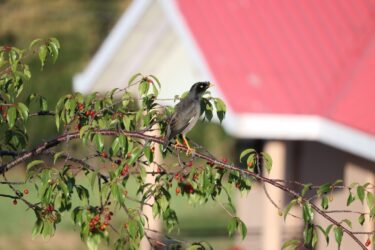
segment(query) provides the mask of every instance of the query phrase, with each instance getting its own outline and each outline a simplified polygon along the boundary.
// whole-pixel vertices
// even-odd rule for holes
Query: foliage
[[[160,239],[153,238],[149,229],[149,218],[143,211],[143,207],[150,206],[154,217],[163,219],[167,234],[178,229],[178,218],[173,206],[172,193],[199,205],[212,200],[221,204],[229,218],[227,227],[229,236],[239,233],[244,239],[247,234],[247,227],[237,215],[231,196],[230,189],[236,189],[243,193],[249,192],[254,182],[268,183],[290,194],[293,198],[284,209],[278,208],[285,220],[294,206],[301,206],[301,218],[305,225],[301,239],[293,239],[284,243],[283,249],[294,249],[302,244],[314,248],[318,240],[318,231],[322,233],[329,244],[329,232],[333,229],[335,241],[340,246],[344,232],[357,241],[358,239],[350,229],[353,223],[348,220],[336,221],[326,213],[334,188],[343,187],[341,181],[316,186],[300,183],[301,191],[297,192],[284,183],[256,174],[254,169],[264,167],[268,173],[272,170],[272,158],[266,153],[248,149],[241,153],[240,160],[247,163],[246,169],[238,168],[224,160],[218,160],[212,156],[198,151],[191,155],[184,156],[181,152],[187,152],[187,148],[181,145],[171,146],[162,154],[161,146],[167,119],[174,108],[159,106],[157,97],[162,85],[155,76],[137,74],[129,80],[128,86],[122,89],[115,89],[103,94],[95,93],[85,96],[79,93],[63,95],[54,107],[50,107],[45,97],[33,93],[23,100],[21,94],[32,75],[25,61],[26,56],[37,56],[43,68],[48,61],[55,62],[59,56],[60,44],[56,38],[34,40],[27,49],[22,50],[11,46],[0,47],[0,99],[1,161],[0,172],[5,180],[1,183],[10,187],[14,194],[0,194],[3,197],[13,199],[14,205],[20,200],[35,212],[36,220],[32,235],[48,237],[53,235],[64,213],[70,213],[73,221],[80,231],[80,235],[90,249],[96,249],[101,241],[110,242],[110,236],[115,238],[114,249],[138,249],[141,240],[145,237],[154,245],[160,244]],[[56,128],[60,135],[49,141],[43,141],[31,151],[26,151],[29,137],[27,127],[34,117],[54,116]],[[366,219],[374,220],[374,201],[371,184],[354,184],[349,187],[348,206],[357,198],[369,209],[370,214],[361,214],[358,219],[361,226]],[[26,162],[27,177],[25,182],[34,184],[39,198],[34,202],[27,199],[28,189],[19,190],[23,186],[7,180],[7,171]],[[225,117],[226,107],[223,101],[208,94],[202,100],[202,114],[209,122],[216,113],[220,122]],[[203,242],[187,243],[176,241],[169,247],[195,249],[210,249],[210,244]],[[88,152],[77,155],[67,147],[73,141],[79,141]],[[313,223],[317,212],[332,223],[325,229]],[[135,197],[128,194],[130,182],[135,183],[137,192]],[[170,165],[160,163],[161,158],[171,157],[175,163]],[[321,209],[312,202],[312,198],[321,200]],[[113,217],[121,217],[121,223],[115,223]],[[72,203],[73,197],[78,197],[79,204]],[[308,198],[307,193],[312,190],[316,193]],[[218,197],[223,194],[227,197],[224,202]],[[94,192],[99,193],[99,200],[95,199]],[[84,185],[83,178],[88,180],[89,185]],[[356,241],[359,245],[364,247],[363,243]],[[111,230],[117,234],[110,235]]]

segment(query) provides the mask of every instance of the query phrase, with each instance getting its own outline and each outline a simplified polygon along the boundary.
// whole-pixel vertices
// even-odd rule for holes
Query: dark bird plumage
[[[167,124],[166,133],[163,146],[165,151],[167,147],[170,140],[180,134],[181,134],[188,149],[192,150],[186,140],[185,135],[188,132],[194,127],[198,120],[200,116],[200,104],[202,96],[205,92],[212,84],[209,82],[196,82],[191,88],[187,96],[180,101],[175,107],[174,113],[170,117]]]

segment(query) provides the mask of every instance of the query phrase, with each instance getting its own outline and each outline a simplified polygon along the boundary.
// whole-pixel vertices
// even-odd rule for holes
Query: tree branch
[[[194,156],[207,161],[213,163],[215,168],[237,171],[253,177],[259,181],[265,183],[267,183],[288,193],[292,196],[300,199],[304,203],[310,203],[311,207],[319,214],[336,226],[340,228],[356,242],[361,248],[365,250],[367,249],[363,243],[349,230],[322,210],[316,205],[300,195],[300,194],[288,187],[281,184],[279,180],[275,180],[264,177],[245,169],[242,169],[216,159],[210,155],[195,152]],[[0,174],[7,172],[8,170],[25,161],[35,156],[39,155],[47,150],[67,141],[79,138],[79,131],[77,131],[61,135],[54,139],[44,143],[38,146],[32,150],[19,155],[18,157],[1,166],[0,167]],[[123,134],[126,136],[137,139],[141,139],[151,141],[159,144],[163,144],[163,139],[160,137],[155,137],[136,131],[120,131],[104,129],[100,130],[91,131],[100,134],[110,136],[116,136]],[[174,145],[175,149],[187,152],[188,149],[183,145]]]

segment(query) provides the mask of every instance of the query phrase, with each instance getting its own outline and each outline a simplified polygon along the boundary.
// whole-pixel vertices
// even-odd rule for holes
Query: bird
[[[214,86],[214,84],[207,82],[198,82],[193,84],[187,96],[182,99],[175,107],[174,111],[167,121],[166,131],[163,146],[163,150],[166,150],[170,140],[175,137],[181,134],[184,142],[187,148],[187,154],[191,154],[194,150],[190,146],[185,136],[195,125],[199,119],[201,110],[200,104],[201,102],[201,98],[208,88]],[[176,137],[176,146],[181,144]]]

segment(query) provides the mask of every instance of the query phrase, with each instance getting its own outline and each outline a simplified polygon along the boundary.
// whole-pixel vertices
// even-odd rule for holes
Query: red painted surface
[[[260,1],[240,0],[178,0],[177,5],[194,38],[228,103],[235,112],[244,113],[312,114],[328,118],[375,135],[375,60],[375,0],[318,0],[314,1],[264,0]]]

